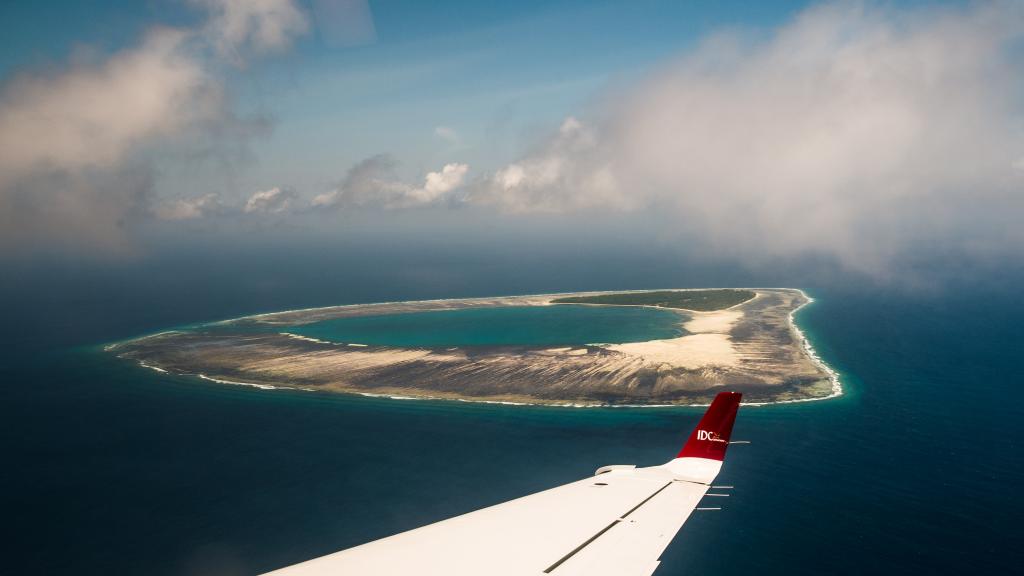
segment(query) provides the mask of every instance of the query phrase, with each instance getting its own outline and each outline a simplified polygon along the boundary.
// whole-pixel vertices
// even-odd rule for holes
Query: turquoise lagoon
[[[687,333],[682,327],[684,316],[670,310],[630,306],[553,305],[549,306],[517,306],[433,311],[339,318],[288,328],[289,333],[333,342],[402,347],[512,346],[564,346],[597,343],[627,343],[679,337]]]

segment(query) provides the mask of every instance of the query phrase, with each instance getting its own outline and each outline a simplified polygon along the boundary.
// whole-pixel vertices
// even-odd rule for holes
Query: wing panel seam
[[[673,483],[670,481],[657,490],[631,509],[609,524],[543,571],[543,573],[548,574],[552,572],[586,547],[592,543],[609,530],[656,496]]]

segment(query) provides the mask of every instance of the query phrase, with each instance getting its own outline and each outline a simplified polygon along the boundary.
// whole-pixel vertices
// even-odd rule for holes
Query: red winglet
[[[718,394],[676,458],[691,457],[710,459],[723,461],[725,453],[736,417],[742,394],[735,392],[723,392]]]

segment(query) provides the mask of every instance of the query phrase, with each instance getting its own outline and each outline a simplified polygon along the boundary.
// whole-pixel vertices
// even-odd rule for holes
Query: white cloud
[[[338,196],[337,190],[332,190],[332,191],[319,194],[313,197],[311,201],[311,206],[315,208],[328,207],[334,205]]]
[[[1024,178],[1011,167],[1024,151],[1024,103],[1019,82],[1023,62],[1014,51],[1024,35],[1024,10],[1019,3],[977,3],[965,8],[880,8],[871,4],[839,3],[809,9],[765,39],[728,35],[709,38],[698,50],[621,92],[587,124],[571,117],[539,149],[498,171],[473,189],[467,200],[515,211],[570,211],[588,208],[653,210],[676,214],[674,229],[707,253],[745,254],[751,257],[823,253],[835,256],[850,267],[868,271],[885,270],[899,255],[922,248],[955,248],[961,242],[1019,251],[1024,241],[1010,215],[1024,213]]]
[[[98,66],[76,67],[58,75],[18,77],[0,96],[0,185],[34,170],[55,168],[60,169],[108,168],[119,164],[133,146],[148,139],[173,133],[188,124],[211,116],[217,112],[217,92],[211,88],[201,65],[188,54],[184,45],[187,37],[183,32],[160,29],[149,32],[139,47],[117,54]]]
[[[627,209],[633,207],[634,199],[620,191],[616,184],[616,178],[602,157],[607,152],[599,143],[593,130],[574,117],[568,117],[562,124],[556,134],[535,153],[497,171],[487,182],[473,190],[466,201],[477,203],[495,204],[513,212],[553,212],[600,207]]]
[[[296,196],[295,192],[288,189],[283,189],[279,187],[275,187],[264,191],[258,191],[252,194],[248,199],[244,207],[244,213],[251,213],[274,214],[285,212],[290,206],[291,202]]]
[[[196,48],[194,30],[155,27],[145,34],[140,44],[117,53],[97,65],[74,66],[53,74],[24,74],[16,78],[0,93],[0,184],[32,170],[49,168],[62,169],[108,168],[119,164],[130,150],[140,142],[175,133],[190,125],[211,119],[222,112],[219,79],[210,72],[211,67]],[[286,48],[292,36],[306,31],[305,17],[292,0],[194,0],[212,12],[205,28],[213,33],[216,44],[228,43],[234,56],[245,46],[257,52]]]
[[[61,72],[15,77],[0,94],[0,252],[43,244],[58,244],[78,251],[91,246],[102,252],[130,252],[128,234],[131,220],[141,213],[153,186],[152,171],[131,156],[150,142],[173,135],[194,124],[217,117],[221,111],[219,92],[198,62],[188,54],[186,33],[158,28],[148,33],[139,45],[119,53],[99,64],[75,66]]]
[[[134,219],[153,211],[146,207],[156,203],[165,215],[191,215],[186,199],[176,206],[161,205],[152,198],[154,172],[145,156],[156,145],[184,144],[185,135],[221,131],[243,140],[246,131],[223,131],[242,124],[223,97],[222,66],[215,56],[224,46],[231,46],[231,60],[239,60],[243,51],[255,53],[284,48],[291,37],[305,29],[304,18],[291,0],[255,0],[251,2],[205,0],[199,3],[213,11],[203,30],[152,27],[139,42],[98,61],[41,72],[24,72],[0,85],[0,231],[1,247],[57,243],[80,249],[93,243],[97,249],[122,251],[130,242],[128,232]]]
[[[451,127],[442,125],[435,127],[434,132],[435,136],[451,145],[456,145],[460,143],[461,139],[457,131]]]
[[[318,195],[312,200],[312,205],[319,208],[344,207],[379,206],[388,198],[402,193],[407,187],[398,181],[394,173],[395,161],[388,155],[375,155],[359,162],[350,169],[339,186],[329,192]]]
[[[378,155],[362,161],[351,169],[342,183],[334,190],[314,197],[311,204],[315,208],[365,207],[391,209],[413,208],[437,203],[447,198],[463,185],[469,167],[465,164],[457,163],[446,164],[441,170],[430,172],[425,176],[423,186],[413,186],[398,180],[394,173],[395,162],[388,156]]]
[[[214,212],[221,211],[223,208],[219,200],[219,196],[213,192],[199,197],[178,199],[160,204],[155,208],[154,212],[157,218],[163,220],[185,220],[201,218]]]
[[[196,4],[207,9],[211,13],[205,29],[221,56],[237,62],[244,61],[243,55],[249,53],[257,54],[281,51],[289,47],[294,37],[304,34],[308,29],[308,21],[304,13],[293,0],[191,0]]]
[[[414,205],[432,203],[442,196],[459,187],[463,182],[468,169],[468,165],[459,163],[451,163],[445,165],[440,171],[427,173],[423,186],[409,191],[406,195],[407,201]]]

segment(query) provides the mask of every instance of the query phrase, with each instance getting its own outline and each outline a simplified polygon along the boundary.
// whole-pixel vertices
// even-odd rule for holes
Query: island
[[[756,297],[756,293],[750,290],[730,289],[714,289],[712,290],[663,290],[644,292],[634,292],[599,294],[559,297],[550,301],[555,304],[585,304],[631,306],[648,306],[679,309],[694,311],[714,311],[733,307]]]
[[[707,404],[723,388],[743,392],[747,403],[793,402],[826,398],[842,393],[837,375],[816,354],[794,321],[794,312],[811,301],[800,289],[760,288],[597,292],[346,305],[271,313],[172,330],[109,345],[107,351],[160,372],[193,376],[228,384],[411,398],[584,406],[641,406]],[[494,309],[533,313],[583,306],[657,310],[657,317],[626,318],[630,322],[660,322],[661,338],[638,340],[635,332],[619,341],[556,345],[521,342],[400,345],[361,342],[355,337],[342,341],[302,335],[307,328],[354,320],[409,319],[424,313]],[[443,313],[430,321],[445,323]],[[664,334],[666,320],[673,330]]]

